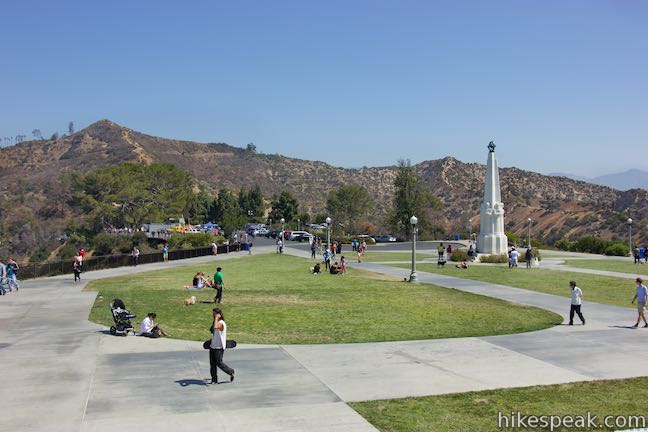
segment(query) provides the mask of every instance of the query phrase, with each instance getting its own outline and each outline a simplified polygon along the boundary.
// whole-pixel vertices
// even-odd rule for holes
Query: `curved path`
[[[634,321],[634,310],[595,304],[584,305],[587,326],[560,326],[542,331],[508,336],[358,344],[278,346],[241,346],[226,353],[226,361],[238,371],[235,383],[205,386],[209,373],[208,358],[198,342],[168,339],[122,338],[109,336],[104,327],[86,321],[97,293],[81,291],[82,284],[75,285],[68,275],[24,282],[21,291],[0,298],[0,359],[4,381],[0,389],[4,415],[0,417],[0,430],[29,431],[113,431],[117,426],[135,430],[150,429],[158,431],[201,430],[215,426],[227,431],[371,431],[376,430],[344,402],[611,378],[637,376],[636,360],[648,355],[648,329],[631,330],[624,326]],[[508,287],[419,272],[421,281],[548,309],[563,314],[570,308],[566,298]],[[222,256],[84,273],[86,280],[197,263],[213,266]],[[349,264],[356,267],[404,278],[409,271],[379,264]],[[306,252],[288,247],[286,252],[301,256]],[[465,325],[479,325],[467,316]],[[274,248],[257,247],[256,253]],[[225,255],[245,257],[245,253]]]

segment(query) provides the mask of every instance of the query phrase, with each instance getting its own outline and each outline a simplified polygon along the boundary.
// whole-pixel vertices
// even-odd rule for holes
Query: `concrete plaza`
[[[206,386],[209,376],[208,355],[197,341],[110,336],[106,328],[86,320],[97,293],[81,291],[88,280],[197,263],[212,265],[219,259],[236,257],[245,260],[245,253],[84,273],[84,284],[74,284],[70,275],[24,281],[20,291],[0,298],[0,357],[4,377],[0,392],[5,414],[0,419],[0,430],[25,431],[107,431],[119,427],[161,431],[196,430],[213,427],[228,431],[370,431],[375,429],[345,403],[351,401],[370,400],[577,381],[639,376],[644,374],[635,364],[648,353],[648,329],[629,329],[637,314],[631,309],[588,303],[584,306],[587,326],[560,326],[537,332],[503,336],[362,344],[277,346],[242,345],[226,352],[225,361],[237,370],[236,380],[213,386]],[[420,281],[552,310],[565,316],[570,306],[567,298],[491,284],[419,272]],[[351,264],[372,271],[406,278],[408,270],[373,263]],[[303,256],[305,251],[287,247],[287,253]],[[271,251],[273,247],[258,247],[255,252]],[[467,317],[466,325],[479,325]]]

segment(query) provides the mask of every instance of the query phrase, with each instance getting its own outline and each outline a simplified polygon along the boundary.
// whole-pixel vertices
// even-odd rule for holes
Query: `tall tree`
[[[271,205],[272,208],[268,218],[278,222],[283,217],[288,223],[296,219],[299,211],[299,205],[297,200],[287,190],[278,195],[274,195]]]
[[[418,226],[420,230],[424,231],[430,227],[430,223],[428,213],[432,210],[441,209],[441,202],[431,194],[426,183],[419,178],[414,167],[409,160],[399,160],[398,165],[398,170],[394,180],[395,192],[393,207],[389,216],[389,224],[394,229],[402,233],[408,238],[411,234],[411,229],[410,220],[411,216],[416,216],[418,220]]]
[[[37,128],[33,130],[32,133],[35,139],[42,140],[43,138],[42,134],[40,130],[40,129]]]
[[[350,233],[358,233],[359,223],[367,216],[372,204],[372,200],[365,188],[356,184],[352,184],[342,186],[336,190],[329,192],[327,200],[327,209],[334,221],[344,227],[344,230]]]
[[[214,201],[214,203],[210,212],[210,218],[221,225],[222,228],[227,232],[240,228],[245,222],[245,216],[242,214],[241,209],[235,196],[228,189],[220,189],[218,196]]]
[[[72,121],[70,121],[68,125],[68,134],[71,135],[74,133],[74,122]]]

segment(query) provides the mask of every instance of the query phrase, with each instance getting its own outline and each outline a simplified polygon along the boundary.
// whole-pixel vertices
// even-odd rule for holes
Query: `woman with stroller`
[[[162,329],[159,325],[154,322],[157,315],[153,312],[147,314],[147,317],[141,322],[140,331],[140,335],[151,338],[158,338],[161,336],[168,336]]]

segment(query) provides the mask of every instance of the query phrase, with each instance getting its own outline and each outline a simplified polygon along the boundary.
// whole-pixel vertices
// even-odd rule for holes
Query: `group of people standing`
[[[12,290],[18,291],[20,286],[17,279],[17,274],[20,268],[16,261],[11,257],[9,257],[5,265],[0,258],[0,295],[4,295],[8,292],[14,291]]]

